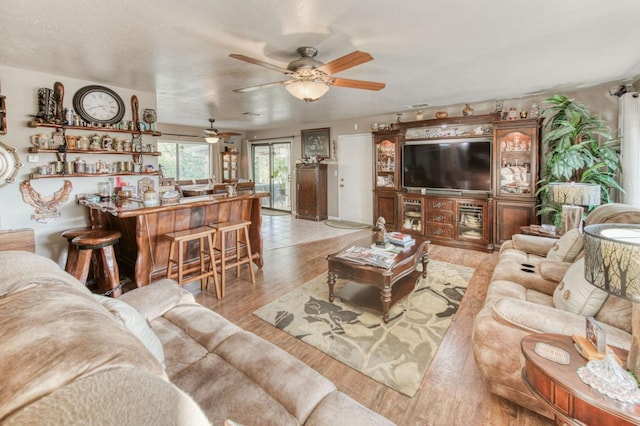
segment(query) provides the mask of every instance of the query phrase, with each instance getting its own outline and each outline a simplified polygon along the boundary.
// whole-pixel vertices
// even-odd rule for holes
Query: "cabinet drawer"
[[[453,212],[435,211],[427,211],[426,216],[426,221],[436,223],[446,224],[450,225],[453,224]]]
[[[448,211],[453,211],[453,200],[445,199],[427,199],[427,209],[431,210]]]
[[[453,227],[445,225],[440,226],[440,225],[428,223],[426,229],[426,233],[427,237],[431,236],[435,237],[451,239],[453,238]]]

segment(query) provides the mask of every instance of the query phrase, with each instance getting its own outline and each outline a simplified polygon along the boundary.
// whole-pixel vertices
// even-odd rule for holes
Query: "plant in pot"
[[[623,190],[616,180],[616,173],[620,169],[619,148],[619,141],[612,138],[609,126],[602,120],[592,115],[584,105],[562,95],[555,95],[545,100],[550,106],[543,110],[542,115],[545,119],[545,133],[542,139],[542,145],[546,147],[544,164],[541,169],[541,176],[536,193],[542,202],[538,207],[538,215],[548,215],[551,222],[558,226],[561,219],[562,206],[549,200],[549,182],[574,182],[596,184],[601,187],[601,203],[610,203],[611,189]]]
[[[273,174],[273,178],[278,185],[279,193],[282,196],[286,195],[287,183],[289,176],[289,169],[286,165],[280,164],[274,168]]]

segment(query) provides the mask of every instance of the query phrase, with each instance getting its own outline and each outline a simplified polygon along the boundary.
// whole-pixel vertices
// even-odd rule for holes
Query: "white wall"
[[[28,128],[27,123],[37,112],[37,90],[42,87],[52,88],[56,80],[64,84],[64,107],[72,107],[73,94],[81,87],[99,83],[74,79],[43,73],[8,67],[0,66],[0,78],[2,85],[2,94],[6,96],[7,112],[7,135],[0,135],[0,140],[6,144],[16,148],[23,166],[19,171],[16,181],[0,188],[0,229],[34,228],[36,237],[36,249],[38,253],[51,258],[62,264],[66,256],[66,241],[60,235],[62,231],[87,224],[86,209],[74,203],[76,194],[96,192],[98,183],[107,179],[98,177],[82,178],[71,178],[73,186],[70,199],[59,208],[62,216],[47,224],[40,223],[30,219],[35,209],[23,201],[19,187],[20,182],[28,178],[30,173],[34,172],[37,166],[56,160],[55,154],[39,153],[37,162],[27,163],[28,149],[30,145],[30,137],[35,134],[52,131],[46,128]],[[139,102],[139,114],[146,108],[156,108],[156,99],[154,93],[144,93],[134,90],[109,86],[121,96],[125,103],[125,119],[131,119],[131,95],[137,95]],[[32,187],[43,196],[50,195],[63,186],[63,178],[31,180]],[[77,154],[69,154],[69,160],[81,155],[87,162],[106,161],[122,161],[129,157],[119,155]],[[151,164],[157,169],[157,157],[144,157],[144,164]],[[144,143],[155,143],[155,138],[146,135],[142,137]],[[69,134],[84,134],[88,136],[93,133],[69,130]],[[126,179],[132,184],[137,184],[138,177]],[[109,133],[106,129],[98,134]]]

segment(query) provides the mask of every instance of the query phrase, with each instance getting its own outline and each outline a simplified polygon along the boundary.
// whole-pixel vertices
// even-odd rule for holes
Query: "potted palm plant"
[[[556,95],[545,100],[550,106],[543,110],[542,115],[545,119],[545,133],[542,139],[542,145],[547,148],[544,155],[545,163],[541,170],[541,176],[536,194],[540,197],[541,203],[538,209],[538,215],[548,215],[552,223],[558,225],[562,206],[549,201],[549,182],[576,182],[600,185],[602,203],[611,202],[611,189],[623,190],[616,180],[616,173],[620,169],[619,148],[619,141],[612,138],[610,128],[605,122],[591,114],[585,106],[563,95]]]
[[[287,184],[289,176],[289,169],[287,166],[280,164],[274,168],[273,173],[273,177],[277,184],[278,182],[278,187],[280,195],[282,196],[286,195]]]

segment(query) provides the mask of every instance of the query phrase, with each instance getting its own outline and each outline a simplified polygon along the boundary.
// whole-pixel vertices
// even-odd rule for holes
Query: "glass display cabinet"
[[[397,144],[393,141],[384,138],[376,143],[375,149],[376,161],[376,188],[385,188],[396,189],[398,178],[397,174],[398,156]]]
[[[535,190],[537,163],[537,125],[525,127],[520,122],[520,128],[503,128],[499,125],[496,131],[496,156],[498,175],[496,190],[496,196],[520,196],[531,197]]]
[[[424,209],[424,197],[417,197],[403,196],[401,205],[402,211],[400,225],[400,229],[405,232],[412,233],[423,233]]]
[[[482,203],[476,203],[467,201],[458,203],[458,226],[457,230],[459,239],[482,240],[484,239],[484,219],[485,209]]]

